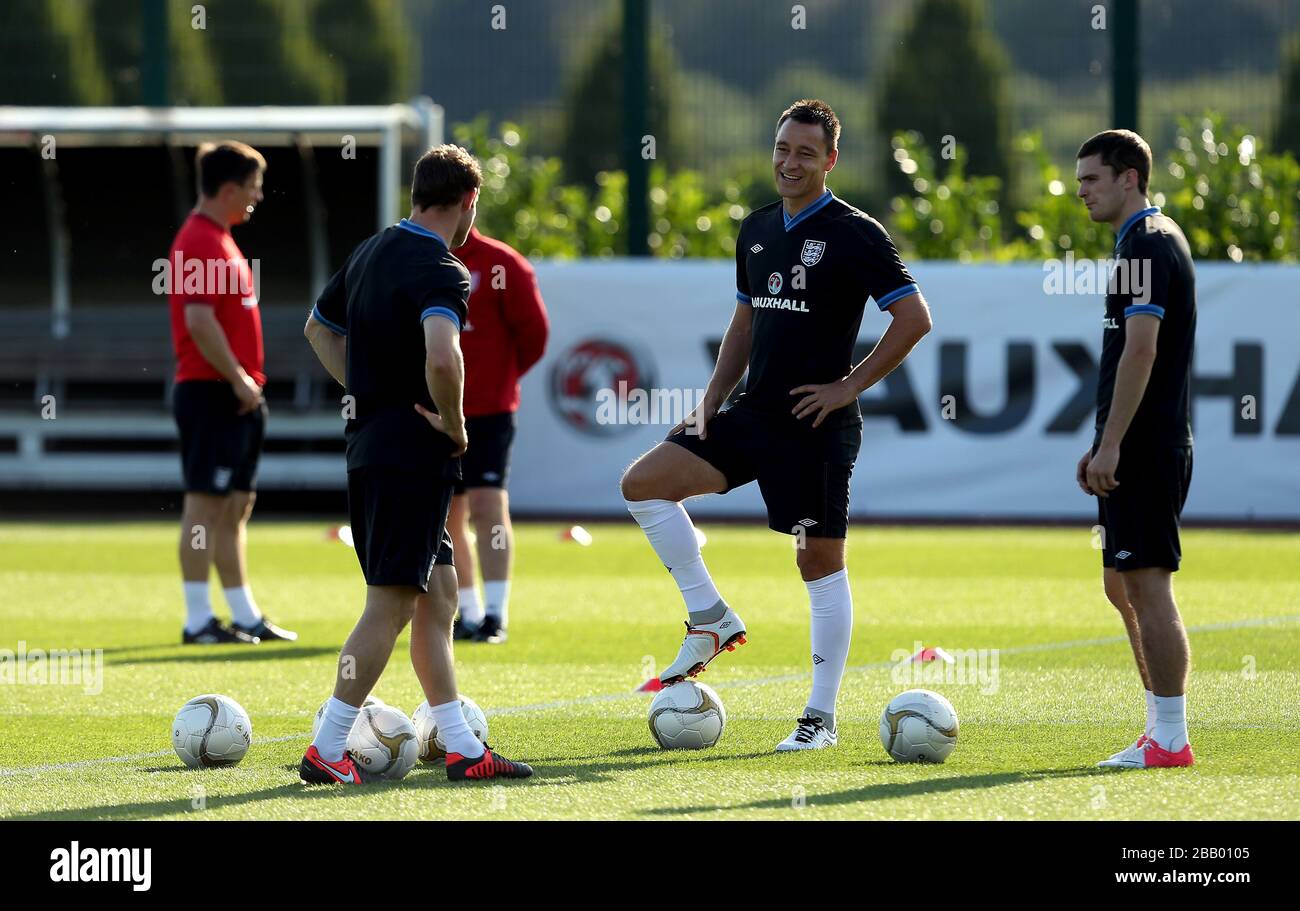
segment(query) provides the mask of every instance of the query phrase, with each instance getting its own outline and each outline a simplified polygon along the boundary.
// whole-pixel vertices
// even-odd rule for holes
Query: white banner
[[[934,313],[934,329],[894,375],[862,396],[865,438],[852,482],[852,517],[1085,519],[1096,515],[1095,501],[1077,489],[1073,469],[1093,437],[1096,364],[1101,348],[1103,301],[1100,294],[1047,294],[1044,269],[1034,265],[982,266],[921,262],[913,271]],[[625,466],[660,440],[681,415],[675,405],[688,408],[711,374],[714,353],[734,308],[734,267],[727,262],[608,261],[538,265],[538,279],[552,318],[552,338],[545,358],[525,379],[510,485],[512,505],[520,513],[623,515],[618,481]],[[1300,520],[1300,270],[1295,267],[1216,264],[1199,265],[1194,400],[1195,469],[1185,518],[1232,520]],[[765,517],[756,484],[691,502],[695,515]],[[890,320],[868,303],[859,342],[870,346]],[[628,390],[665,390],[655,401],[626,400],[622,413],[615,407],[620,380]]]

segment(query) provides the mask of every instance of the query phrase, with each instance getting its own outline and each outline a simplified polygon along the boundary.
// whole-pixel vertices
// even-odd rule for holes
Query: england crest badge
[[[825,250],[826,243],[822,241],[812,240],[806,240],[801,253],[801,261],[806,267],[811,267],[817,264],[821,259]]]

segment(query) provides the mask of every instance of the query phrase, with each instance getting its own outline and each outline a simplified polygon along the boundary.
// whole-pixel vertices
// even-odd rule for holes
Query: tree
[[[1005,195],[1011,169],[1010,115],[1006,87],[1008,66],[1004,52],[985,26],[982,0],[921,0],[899,46],[889,61],[877,110],[880,136],[890,136],[909,131],[918,132],[942,161],[952,162],[955,144],[964,147],[968,174],[999,177]],[[890,192],[906,192],[906,180],[892,160],[885,163]]]
[[[344,102],[348,104],[387,104],[406,100],[413,90],[414,74],[411,37],[400,5],[389,0],[320,0],[313,13],[316,32],[329,57],[340,70],[344,83]]]
[[[104,62],[112,92],[112,103],[116,105],[135,105],[143,103],[141,76],[146,49],[144,45],[142,6],[140,0],[93,0],[91,11],[98,50]],[[167,0],[168,28],[168,46],[161,51],[168,59],[171,101],[176,104],[213,105],[221,103],[221,87],[211,46],[204,31],[194,28],[190,0]]]
[[[76,4],[51,3],[46,0],[7,0],[0,9],[0,103],[26,105],[105,105],[111,102],[111,87],[96,46],[92,22]]]
[[[315,5],[305,0],[224,0],[219,4],[208,4],[205,32],[212,44],[220,75],[224,103],[234,105],[284,104],[289,105],[336,104],[343,101],[344,81],[339,65],[327,61],[326,53],[316,40],[312,29],[311,8]]]
[[[617,11],[598,32],[585,59],[576,70],[567,93],[563,147],[566,176],[571,181],[593,186],[597,172],[622,169],[623,120],[622,20]],[[654,138],[656,160],[667,159],[676,136],[672,129],[673,85],[675,78],[675,63],[671,49],[661,29],[652,24],[649,42],[648,93],[649,97],[648,120],[650,133]]]
[[[1295,157],[1300,158],[1300,31],[1287,42],[1286,53],[1282,68],[1282,88],[1276,133],[1275,146],[1281,151],[1290,151]]]

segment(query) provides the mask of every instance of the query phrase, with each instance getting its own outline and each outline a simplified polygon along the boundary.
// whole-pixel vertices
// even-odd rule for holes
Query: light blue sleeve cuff
[[[883,311],[897,301],[903,298],[920,292],[917,284],[912,283],[901,287],[877,299],[878,308]]]
[[[1125,310],[1124,315],[1126,319],[1135,315],[1142,314],[1148,314],[1153,315],[1162,320],[1165,313],[1165,308],[1161,306],[1152,304],[1129,305]]]
[[[745,294],[738,291],[736,296],[738,301],[746,304],[750,304],[752,300],[750,296]]]
[[[420,318],[421,324],[426,319],[432,316],[438,316],[449,320],[455,324],[458,330],[462,329],[459,315],[453,310],[449,308],[440,306],[434,306],[423,311]]]
[[[319,305],[314,305],[312,313],[312,317],[323,325],[336,335],[346,337],[347,333],[345,328],[325,318],[319,309]]]

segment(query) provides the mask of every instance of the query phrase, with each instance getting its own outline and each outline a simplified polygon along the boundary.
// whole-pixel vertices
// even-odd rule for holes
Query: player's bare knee
[[[450,595],[436,586],[431,586],[430,591],[419,598],[417,604],[419,610],[428,612],[429,618],[437,628],[450,628],[458,605],[454,587]]]
[[[404,598],[399,603],[393,614],[393,619],[398,633],[410,623],[416,609],[417,603],[417,598]]]
[[[820,579],[837,572],[844,567],[842,555],[836,552],[805,548],[796,550],[796,563],[802,577],[805,581]]]
[[[634,501],[639,501],[653,498],[650,494],[645,471],[639,461],[628,468],[624,473],[620,482],[620,491],[625,500]]]
[[[1169,600],[1171,595],[1169,576],[1163,573],[1143,571],[1133,571],[1123,574],[1123,582],[1126,598],[1135,611],[1139,612],[1161,606]]]
[[[1108,584],[1105,588],[1105,593],[1108,600],[1117,610],[1124,612],[1130,607],[1127,593],[1122,584],[1117,586]]]
[[[209,530],[214,530],[222,521],[228,505],[227,499],[213,496],[193,497],[186,501],[184,512],[184,520],[188,526],[202,525]]]

